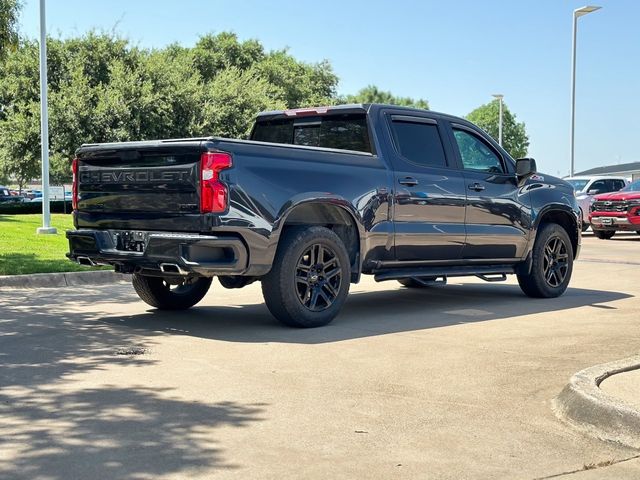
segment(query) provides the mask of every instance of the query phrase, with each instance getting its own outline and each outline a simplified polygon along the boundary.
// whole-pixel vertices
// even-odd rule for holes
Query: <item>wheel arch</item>
[[[284,230],[290,226],[313,225],[324,226],[334,231],[344,243],[348,251],[351,264],[351,283],[357,283],[360,278],[363,248],[362,243],[362,223],[358,215],[349,202],[341,198],[329,197],[300,199],[291,204],[283,211],[275,225],[273,239],[275,244],[273,250],[274,254]]]
[[[536,236],[541,227],[545,224],[550,223],[554,223],[559,225],[567,232],[572,244],[574,259],[578,256],[580,245],[581,223],[578,217],[578,213],[567,206],[563,205],[552,205],[542,210],[536,218],[535,225]]]

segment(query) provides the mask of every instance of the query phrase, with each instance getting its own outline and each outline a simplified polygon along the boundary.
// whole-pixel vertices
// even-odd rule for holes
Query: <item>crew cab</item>
[[[249,141],[214,137],[82,145],[73,162],[74,230],[66,233],[70,246],[69,258],[85,265],[110,264],[119,272],[132,273],[133,286],[142,300],[159,309],[183,309],[193,306],[205,296],[215,275],[224,288],[238,288],[260,280],[265,302],[272,314],[288,326],[311,327],[327,324],[336,316],[345,301],[351,283],[358,283],[362,274],[373,275],[376,281],[397,280],[409,288],[427,288],[450,277],[476,276],[491,282],[515,273],[522,291],[532,297],[557,297],[567,289],[581,241],[579,212],[571,185],[560,179],[537,173],[534,159],[515,160],[481,129],[464,119],[430,111],[386,105],[366,104],[266,112],[258,115]]]
[[[640,235],[640,180],[636,180],[624,188],[620,191],[596,196],[591,206],[590,219],[595,236],[601,239],[609,239],[613,237],[617,231],[634,231]]]

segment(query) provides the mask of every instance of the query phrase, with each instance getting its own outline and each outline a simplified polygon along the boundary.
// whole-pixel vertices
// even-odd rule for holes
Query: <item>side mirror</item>
[[[596,195],[602,193],[599,189],[592,189],[587,191],[587,195],[592,195],[590,196]]]
[[[516,173],[517,177],[522,178],[526,177],[537,172],[536,161],[532,158],[522,158],[516,160]]]

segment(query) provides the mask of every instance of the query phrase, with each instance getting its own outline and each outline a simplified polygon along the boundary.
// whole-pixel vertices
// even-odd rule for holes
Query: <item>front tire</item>
[[[567,232],[558,224],[551,223],[542,226],[535,241],[532,253],[532,264],[530,274],[517,274],[518,282],[522,290],[527,296],[537,298],[553,298],[562,295],[567,288],[571,277],[573,265],[573,248]]]
[[[331,230],[324,227],[292,227],[285,231],[278,247],[271,271],[262,280],[262,289],[265,302],[272,315],[285,325],[304,328],[323,326],[331,322],[339,312],[346,299],[349,290],[351,273],[348,253],[341,239]]]
[[[163,310],[182,310],[190,308],[199,302],[207,294],[213,278],[203,277],[199,278],[185,279],[183,283],[173,285],[163,278],[134,274],[132,278],[132,284],[139,297],[146,303],[153,307]]]
[[[593,232],[596,237],[600,239],[604,239],[606,240],[610,239],[614,236],[616,232],[615,231],[603,230],[594,230]]]

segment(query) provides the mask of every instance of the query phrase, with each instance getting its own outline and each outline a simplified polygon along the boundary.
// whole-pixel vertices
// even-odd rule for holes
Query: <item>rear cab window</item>
[[[373,153],[369,133],[366,113],[341,114],[310,116],[262,120],[258,119],[250,138],[251,140],[264,142],[317,147]]]

